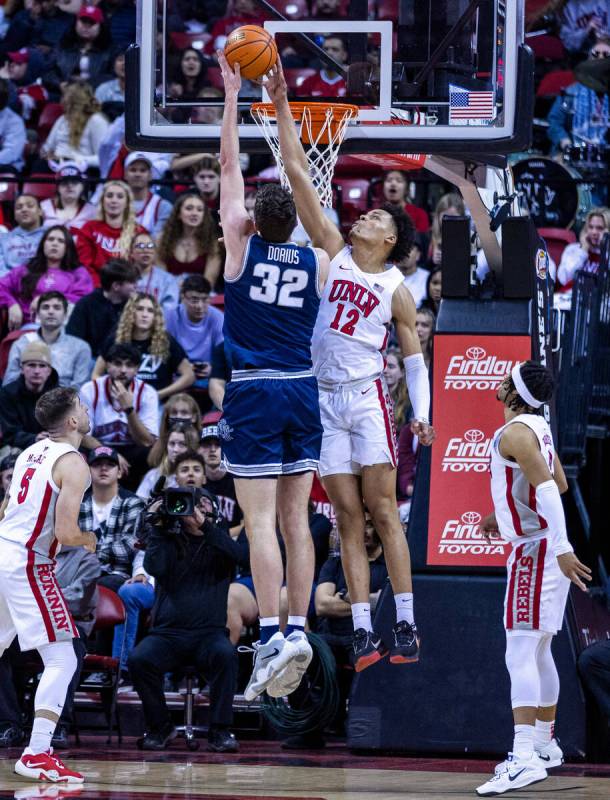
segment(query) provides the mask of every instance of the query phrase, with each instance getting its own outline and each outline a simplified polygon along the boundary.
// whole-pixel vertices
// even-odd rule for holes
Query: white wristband
[[[430,389],[428,371],[422,354],[418,353],[413,355],[405,357],[403,361],[405,368],[406,380],[410,401],[412,406],[415,419],[428,424],[430,409]]]
[[[536,486],[536,505],[537,511],[547,522],[553,553],[557,556],[574,551],[568,539],[564,512],[558,487],[554,480],[549,480]]]

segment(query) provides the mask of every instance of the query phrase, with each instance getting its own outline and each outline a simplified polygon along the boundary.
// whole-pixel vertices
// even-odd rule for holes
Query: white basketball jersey
[[[508,426],[518,422],[527,425],[537,437],[541,452],[552,475],[554,471],[554,447],[551,430],[543,416],[532,414],[521,414],[496,431],[493,437],[491,452],[491,489],[497,523],[500,533],[505,540],[512,542],[523,541],[524,537],[537,535],[546,530],[548,526],[546,520],[537,512],[535,487],[531,485],[516,462],[509,461],[501,456],[499,449],[501,436]]]
[[[35,443],[21,453],[16,461],[9,491],[9,500],[4,517],[0,522],[0,540],[4,540],[23,546],[27,550],[52,559],[61,547],[54,534],[55,510],[59,489],[53,480],[52,472],[55,462],[66,453],[78,452],[71,444],[54,442],[47,438]]]
[[[312,339],[312,356],[314,373],[321,384],[339,384],[362,380],[379,375],[384,369],[383,353],[386,344],[388,332],[386,327],[392,318],[392,297],[397,287],[402,284],[404,277],[396,267],[392,267],[381,273],[368,273],[361,270],[352,259],[352,248],[347,246],[331,260],[328,279],[322,296]]]

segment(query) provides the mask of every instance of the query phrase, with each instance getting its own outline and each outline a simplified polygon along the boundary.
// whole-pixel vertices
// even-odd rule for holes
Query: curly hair
[[[163,411],[159,428],[159,436],[153,445],[149,453],[147,461],[150,466],[159,466],[165,449],[161,444],[164,436],[168,437],[168,430],[170,426],[170,420],[178,403],[183,403],[189,406],[191,420],[185,418],[184,422],[193,424],[199,437],[202,425],[201,418],[201,413],[197,402],[189,395],[185,393],[178,393],[169,397],[166,402]],[[194,416],[194,422],[191,421]]]
[[[388,255],[387,260],[394,263],[399,263],[409,255],[415,241],[416,233],[414,224],[411,218],[402,208],[398,208],[392,204],[386,203],[381,206],[382,210],[388,213],[392,218],[396,229],[397,239],[394,246]]]
[[[121,314],[117,327],[115,338],[115,343],[128,343],[132,341],[135,327],[135,317],[137,304],[143,300],[149,300],[153,307],[154,315],[151,331],[151,344],[148,352],[158,357],[164,362],[168,359],[170,354],[169,337],[165,325],[164,316],[160,305],[153,295],[143,292],[139,292],[128,300]]]
[[[101,107],[93,92],[92,87],[86,83],[71,83],[64,90],[61,101],[64,111],[64,116],[68,125],[70,145],[75,148],[79,146],[85,127],[92,116],[100,111]]]
[[[254,209],[254,221],[260,235],[265,241],[282,243],[288,241],[297,223],[297,215],[295,203],[291,192],[277,184],[270,183],[263,186],[256,193]]]
[[[167,447],[169,439],[172,433],[183,433],[187,450],[193,451],[198,449],[199,444],[199,434],[195,426],[186,419],[184,422],[172,424],[159,439],[161,446],[159,450],[161,457],[159,463],[152,465],[159,468],[160,475],[168,476],[174,472],[174,465],[170,462],[167,451]]]
[[[555,382],[552,372],[541,364],[531,360],[520,363],[520,373],[526,387],[535,399],[547,403],[551,400],[555,389]],[[510,374],[507,379],[507,405],[511,410],[523,413],[542,415],[544,411],[543,406],[536,408],[531,407],[518,393]]]
[[[391,356],[395,358],[400,369],[402,377],[389,391],[394,407],[394,415],[397,431],[407,422],[409,409],[411,405],[406,384],[403,357],[402,353],[398,347],[389,347],[386,354],[386,359]]]
[[[118,243],[121,258],[129,259],[131,245],[136,229],[134,198],[130,188],[124,181],[114,179],[108,181],[104,184],[98,205],[97,219],[107,222],[104,206],[105,195],[109,188],[118,186],[125,192],[127,199],[126,207],[123,215],[123,219],[121,227],[121,234]]]
[[[164,225],[158,245],[159,260],[166,264],[174,255],[174,251],[178,241],[184,234],[184,226],[180,217],[182,207],[187,200],[194,198],[203,204],[204,212],[203,220],[195,231],[194,237],[199,249],[199,255],[215,254],[218,250],[218,230],[212,214],[198,193],[193,191],[188,191],[179,196],[168,219]]]
[[[33,298],[35,289],[41,277],[48,269],[47,258],[44,253],[44,246],[47,239],[54,230],[61,230],[64,235],[65,245],[65,252],[60,264],[60,269],[71,273],[80,266],[80,262],[74,241],[68,229],[61,225],[53,225],[45,230],[34,255],[27,264],[27,270],[21,282],[21,294],[26,301]]]

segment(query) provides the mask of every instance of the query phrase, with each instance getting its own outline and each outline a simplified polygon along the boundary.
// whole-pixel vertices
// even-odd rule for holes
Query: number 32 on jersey
[[[304,297],[296,296],[308,286],[309,274],[305,270],[290,268],[282,271],[277,265],[258,262],[253,269],[253,276],[262,279],[261,286],[251,286],[249,295],[252,300],[269,304],[276,304],[281,307],[302,308],[304,304]]]

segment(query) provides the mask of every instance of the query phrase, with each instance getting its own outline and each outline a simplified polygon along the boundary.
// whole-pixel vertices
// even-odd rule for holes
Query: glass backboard
[[[503,154],[524,149],[529,144],[533,102],[533,56],[523,42],[523,0],[312,0],[311,12],[305,0],[231,0],[260,16],[261,24],[275,36],[293,101],[341,101],[359,106],[358,122],[349,125],[342,153],[375,153],[412,152],[458,154]],[[140,150],[192,152],[218,151],[224,94],[214,50],[223,45],[232,21],[205,14],[218,4],[202,3],[200,32],[173,30],[175,0],[138,0],[138,42],[127,54],[126,138],[129,146]],[[240,96],[239,119],[241,148],[247,152],[267,152],[265,141],[250,114],[250,103],[267,99],[259,85],[245,81]]]

